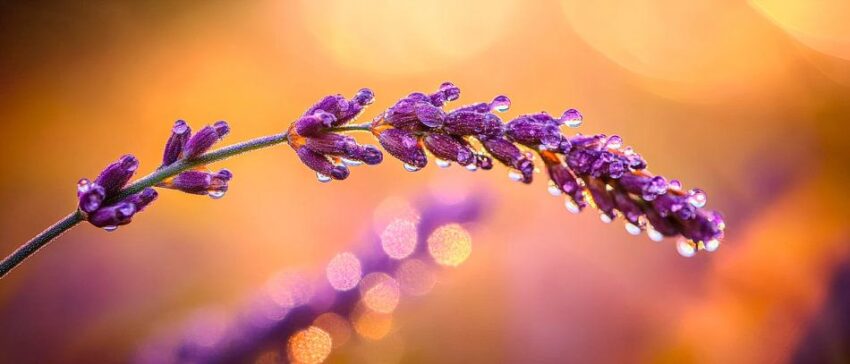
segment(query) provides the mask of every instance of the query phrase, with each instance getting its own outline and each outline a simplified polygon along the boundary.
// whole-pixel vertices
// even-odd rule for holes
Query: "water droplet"
[[[693,257],[696,253],[697,249],[695,243],[689,240],[685,239],[681,239],[677,241],[676,246],[677,251],[681,256],[686,257]]]
[[[508,174],[508,177],[510,180],[518,182],[522,180],[523,178],[522,174],[518,171],[514,170],[510,170]]]
[[[604,223],[608,224],[612,222],[614,220],[609,215],[605,213],[601,213],[600,216],[600,220]]]
[[[659,242],[663,240],[664,236],[659,232],[652,227],[651,225],[647,224],[646,228],[646,232],[649,239],[655,242]]]
[[[447,160],[439,159],[435,159],[435,163],[438,167],[443,168],[447,168],[451,166],[451,162]]]
[[[225,191],[213,190],[215,191],[210,191],[208,192],[208,196],[213,199],[219,199],[225,196]]]
[[[403,166],[406,171],[411,172],[415,172],[420,170],[422,168],[418,167],[417,167],[407,163],[403,163],[405,164]]]
[[[118,226],[104,226],[103,229],[104,230],[108,232],[112,232],[118,229]]]
[[[622,151],[625,156],[630,156],[635,155],[634,149],[631,147],[627,147]]]
[[[619,150],[623,145],[623,141],[621,137],[616,135],[614,135],[607,139],[606,146],[609,149]]]
[[[565,206],[567,210],[571,213],[576,214],[580,213],[580,208],[572,199],[568,198],[566,199],[565,200]]]
[[[574,109],[570,109],[565,111],[561,118],[561,122],[565,125],[572,128],[576,128],[582,125],[583,121],[583,117],[579,111]]]
[[[318,182],[325,183],[329,182],[333,179],[331,177],[317,172],[316,174]]]
[[[626,222],[625,224],[625,228],[628,233],[632,235],[638,235],[641,233],[641,229],[639,226],[635,225],[630,222]]]
[[[557,196],[561,195],[562,191],[561,190],[554,182],[550,180],[548,186],[548,192],[553,196]]]
[[[668,184],[668,189],[676,191],[680,191],[682,188],[682,184],[679,180],[675,179],[671,180],[670,180]]]
[[[688,202],[695,207],[700,208],[704,207],[707,201],[707,196],[703,190],[699,189],[693,189],[688,192]]]
[[[365,163],[364,162],[357,160],[350,159],[346,158],[341,158],[342,163],[347,166],[353,166],[351,167],[363,165]]]
[[[706,242],[704,243],[704,247],[705,251],[709,252],[713,252],[717,250],[719,247],[720,243],[718,239],[713,239]]]
[[[511,101],[507,96],[501,95],[494,98],[490,105],[490,109],[499,112],[503,112],[508,111],[511,105]]]
[[[465,168],[469,171],[474,172],[478,170],[478,166],[474,163],[471,163],[465,166]]]

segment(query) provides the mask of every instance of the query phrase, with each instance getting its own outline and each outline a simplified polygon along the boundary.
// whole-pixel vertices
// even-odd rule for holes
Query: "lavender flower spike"
[[[157,195],[156,191],[151,188],[146,188],[139,192],[125,197],[117,201],[111,201],[117,198],[121,190],[133,175],[139,164],[138,160],[132,155],[125,155],[116,162],[111,164],[103,170],[94,182],[84,179],[80,180],[77,185],[79,202],[78,208],[92,225],[111,231],[121,225],[128,224],[134,215],[156,199]]]
[[[187,123],[183,120],[177,120],[172,129],[172,133],[167,142],[163,155],[163,166],[167,166],[172,164],[182,157],[184,148],[191,135],[191,129]]]
[[[130,179],[138,167],[139,163],[137,159],[131,155],[124,155],[116,162],[110,165],[100,173],[94,183],[104,188],[104,190],[107,196],[115,195]]]

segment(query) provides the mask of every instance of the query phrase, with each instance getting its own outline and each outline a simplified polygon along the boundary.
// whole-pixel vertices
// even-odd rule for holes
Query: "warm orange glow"
[[[436,283],[436,276],[433,268],[424,262],[418,259],[409,259],[402,262],[399,266],[396,272],[396,278],[399,283],[400,287],[405,293],[413,295],[424,295],[431,291]]]
[[[334,349],[342,346],[348,342],[352,333],[352,329],[350,323],[343,317],[335,313],[324,313],[314,320],[313,325],[321,329],[326,332],[331,336]]]
[[[385,273],[377,272],[364,276],[360,284],[360,291],[363,303],[367,307],[372,310],[383,313],[389,313],[393,311],[399,303],[400,295],[399,286],[396,280]]]
[[[391,330],[393,326],[393,320],[391,314],[377,312],[371,310],[364,305],[358,305],[352,313],[351,318],[352,324],[356,332],[363,337],[372,340],[379,340],[385,337]]]

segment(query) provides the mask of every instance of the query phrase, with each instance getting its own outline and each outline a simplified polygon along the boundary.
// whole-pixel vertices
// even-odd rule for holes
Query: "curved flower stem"
[[[54,239],[84,220],[83,213],[78,210],[72,213],[37,235],[21,246],[11,254],[5,258],[0,263],[0,279],[27,258]]]

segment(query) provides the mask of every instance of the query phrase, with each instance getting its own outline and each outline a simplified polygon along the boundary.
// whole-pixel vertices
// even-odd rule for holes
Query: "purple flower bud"
[[[547,158],[545,160],[548,173],[552,181],[562,192],[571,197],[579,209],[584,208],[587,204],[584,198],[583,189],[580,185],[578,180],[569,169],[566,165],[562,164],[559,160],[551,160]]]
[[[339,119],[340,116],[349,109],[350,105],[348,101],[340,93],[335,95],[330,95],[325,97],[306,111],[304,115],[313,115],[315,112],[320,110],[328,113]]]
[[[636,174],[632,173],[628,173],[623,175],[619,180],[620,185],[629,193],[638,195],[642,195],[644,186],[648,184],[650,180],[650,177]]]
[[[195,158],[201,155],[211,148],[214,144],[223,138],[231,130],[225,121],[219,121],[211,126],[207,126],[200,130],[187,141],[184,148],[184,154],[185,158],[190,159]]]
[[[450,161],[454,161],[461,165],[465,166],[475,162],[475,154],[464,141],[459,140],[452,136],[444,134],[432,133],[424,138],[424,144],[426,148],[438,158]]]
[[[163,155],[163,160],[162,167],[167,166],[172,164],[179,159],[184,149],[184,147],[191,135],[191,129],[187,123],[183,120],[177,120],[174,124],[171,135],[167,141]]]
[[[588,179],[587,187],[598,209],[607,215],[611,218],[615,216],[613,211],[615,207],[615,203],[614,198],[611,193],[608,192],[606,183],[598,179],[592,178],[594,179]]]
[[[335,116],[323,110],[316,110],[314,113],[300,117],[294,124],[294,128],[297,134],[304,136],[313,136],[319,134],[325,129],[334,125],[337,120]]]
[[[414,110],[416,117],[419,121],[421,123],[431,128],[438,127],[444,123],[446,115],[440,108],[424,102],[419,102],[414,105]]]
[[[665,194],[667,191],[667,183],[665,178],[660,176],[656,176],[651,178],[647,184],[643,186],[642,192],[642,196],[644,200],[648,201],[652,201],[658,196]]]
[[[382,153],[377,147],[370,145],[358,145],[347,157],[347,158],[363,162],[369,165],[374,165],[378,164],[382,161],[383,157]]]
[[[505,135],[512,140],[518,143],[534,148],[541,145],[549,149],[555,150],[559,149],[563,137],[557,124],[546,114],[535,114],[537,115],[526,115],[518,117],[505,125]],[[545,115],[545,117],[540,116]]]
[[[103,187],[94,183],[93,183],[86,179],[81,179],[78,184],[77,194],[79,203],[78,204],[80,210],[86,213],[91,213],[99,208],[106,197],[106,193]]]
[[[128,202],[120,202],[114,205],[101,208],[88,215],[88,221],[94,226],[103,228],[114,227],[130,223],[133,215],[137,212],[135,205]]]
[[[179,190],[191,194],[206,195],[212,192],[223,192],[227,191],[228,183],[232,177],[232,173],[225,168],[216,173],[211,173],[206,171],[194,170],[182,172],[170,181],[162,184],[159,186]]]
[[[612,193],[617,210],[619,210],[628,221],[637,226],[641,225],[640,217],[643,216],[643,211],[640,205],[631,198],[629,194],[624,191],[617,189]]]
[[[660,233],[665,236],[675,236],[679,234],[679,230],[676,226],[674,222],[670,219],[663,217],[655,210],[650,208],[645,210],[645,212],[647,219],[654,229]]]
[[[140,212],[158,197],[157,191],[153,188],[148,187],[138,193],[129,196],[122,201],[133,204],[135,208],[136,212]]]
[[[348,177],[349,171],[347,167],[343,165],[336,165],[329,160],[327,156],[316,152],[306,147],[301,147],[296,150],[296,153],[305,165],[324,176],[339,180],[342,180]]]
[[[408,131],[399,129],[389,129],[382,132],[379,136],[379,140],[384,149],[392,155],[403,162],[415,168],[424,168],[427,164],[427,158],[424,151],[417,138],[414,134]]]
[[[333,133],[322,133],[318,135],[309,137],[307,137],[305,146],[318,153],[340,156],[348,156],[357,146],[355,139],[351,137]]]
[[[684,196],[677,196],[670,193],[666,193],[656,197],[652,202],[653,208],[663,217],[675,216],[681,219],[685,220],[693,218],[696,213],[696,209],[690,204],[689,204]]]
[[[111,164],[103,170],[97,178],[94,183],[102,187],[103,188],[107,198],[115,194],[121,190],[131,178],[138,167],[139,163],[137,159],[131,155],[124,155],[116,162]]]
[[[442,128],[446,133],[458,136],[475,136],[479,135],[490,136],[497,136],[502,133],[503,125],[501,119],[495,115],[488,113],[479,113],[471,111],[454,111],[449,113]]]
[[[398,129],[411,130],[418,130],[420,127],[419,117],[416,112],[417,104],[422,104],[429,105],[424,101],[418,101],[413,99],[409,97],[399,101],[385,113],[384,120],[390,125]]]
[[[528,183],[532,182],[534,166],[532,162],[522,153],[518,147],[509,141],[503,138],[479,138],[483,146],[493,157],[509,167],[518,170],[523,176],[523,182]]]

